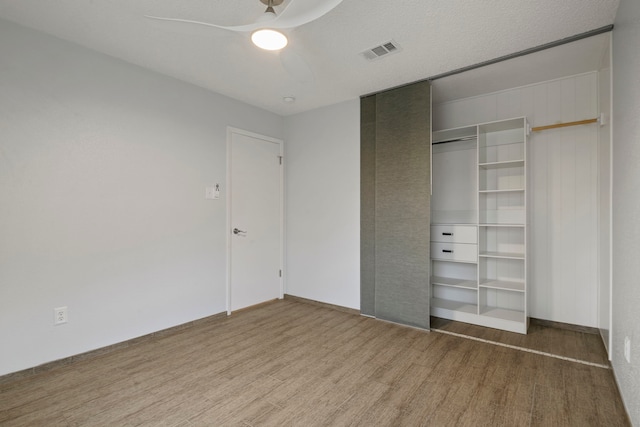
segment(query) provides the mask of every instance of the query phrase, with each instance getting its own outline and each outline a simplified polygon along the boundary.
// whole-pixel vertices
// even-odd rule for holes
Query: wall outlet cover
[[[54,325],[58,325],[62,324],[67,323],[68,319],[68,309],[65,305],[64,307],[60,307],[54,308]]]

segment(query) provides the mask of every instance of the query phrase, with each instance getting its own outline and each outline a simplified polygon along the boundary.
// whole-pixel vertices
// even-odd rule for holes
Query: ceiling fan
[[[158,20],[180,22],[207,26],[242,33],[251,33],[251,39],[256,46],[268,50],[279,50],[286,46],[288,42],[286,36],[280,30],[295,28],[320,18],[340,4],[343,0],[290,0],[284,10],[277,14],[273,8],[282,4],[284,0],[258,0],[267,6],[265,12],[252,23],[243,25],[225,26],[206,22],[184,19],[145,15],[145,17]]]

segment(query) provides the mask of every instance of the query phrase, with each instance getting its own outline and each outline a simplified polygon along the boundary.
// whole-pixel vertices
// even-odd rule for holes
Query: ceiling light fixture
[[[251,41],[258,47],[265,50],[275,51],[284,48],[288,43],[287,37],[279,31],[268,28],[260,28],[251,33]],[[262,3],[267,4],[267,8],[261,17],[256,22],[263,22],[267,25],[266,23],[276,19],[276,14],[273,6],[281,4],[282,0],[277,1],[271,0],[261,0]]]
[[[288,44],[288,40],[286,36],[282,33],[276,30],[270,29],[260,29],[255,31],[251,35],[251,39],[254,44],[258,47],[262,49],[273,51],[279,50],[283,48]]]

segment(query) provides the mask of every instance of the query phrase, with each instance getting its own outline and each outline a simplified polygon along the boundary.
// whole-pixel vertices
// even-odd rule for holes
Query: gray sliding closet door
[[[361,313],[370,316],[375,316],[375,195],[376,129],[376,96],[370,96],[361,99],[361,169],[361,182],[360,229],[361,287]]]
[[[379,318],[422,328],[429,328],[429,288],[430,266],[429,246],[430,236],[430,150],[431,137],[430,120],[430,87],[428,82],[421,82],[367,97],[361,99],[361,312]]]

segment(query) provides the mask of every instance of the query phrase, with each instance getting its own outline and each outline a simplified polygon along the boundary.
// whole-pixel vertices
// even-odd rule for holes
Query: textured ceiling
[[[145,14],[205,21],[225,25],[245,24],[254,21],[265,8],[258,0],[0,0],[0,17],[25,25],[121,59],[283,115],[296,113],[418,80],[613,24],[619,0],[405,0],[393,1],[371,0],[345,0],[333,10],[319,19],[289,31],[290,45],[279,53],[261,51],[249,44],[249,36],[220,29],[146,19]],[[530,83],[571,69],[571,73],[589,71],[590,64],[598,64],[607,42],[582,42],[579,49],[564,48],[564,53],[531,56],[438,82],[439,100],[476,94],[481,88],[495,90]],[[366,61],[358,53],[392,39],[401,46],[402,52],[374,61]],[[296,97],[295,103],[283,103],[284,96]],[[499,72],[508,73],[509,79],[498,77]],[[296,0],[286,0],[277,10]]]

